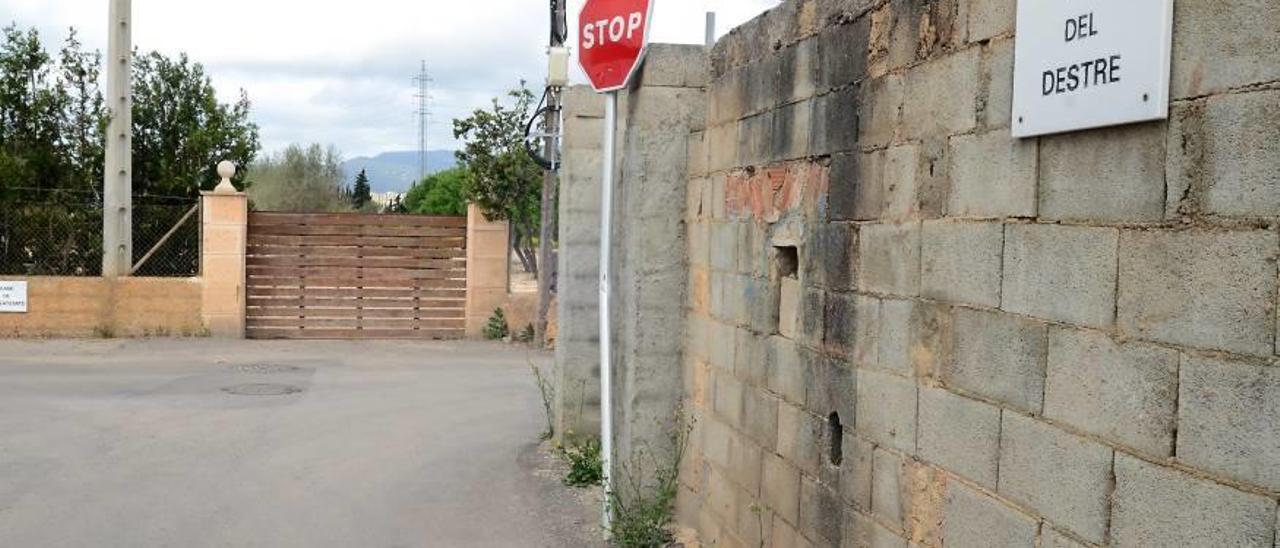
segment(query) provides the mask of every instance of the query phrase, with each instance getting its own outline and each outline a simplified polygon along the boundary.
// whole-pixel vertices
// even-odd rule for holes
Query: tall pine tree
[[[372,200],[370,183],[366,171],[362,169],[360,173],[357,175],[351,195],[351,199],[354,209],[359,210],[363,210]]]

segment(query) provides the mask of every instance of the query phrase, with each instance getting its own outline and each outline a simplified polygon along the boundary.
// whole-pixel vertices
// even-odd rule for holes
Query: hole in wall
[[[775,265],[778,277],[796,279],[798,278],[799,264],[798,248],[794,246],[779,246],[774,248],[775,252]]]
[[[838,412],[832,412],[828,418],[828,434],[827,438],[829,443],[828,454],[829,464],[836,466],[841,466],[843,459],[843,442],[844,432]]]

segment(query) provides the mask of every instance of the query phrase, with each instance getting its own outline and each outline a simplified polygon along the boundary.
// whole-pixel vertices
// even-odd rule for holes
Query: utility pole
[[[558,231],[557,207],[558,199],[559,142],[562,87],[566,82],[560,80],[567,77],[568,56],[564,46],[567,35],[566,0],[551,0],[551,35],[548,53],[551,61],[547,85],[547,105],[543,123],[546,135],[544,155],[551,165],[544,172],[541,212],[541,224],[538,277],[539,305],[535,323],[535,340],[545,347],[553,284],[557,278],[558,270],[555,247]],[[565,65],[561,71],[559,64]]]
[[[423,59],[420,73],[414,80],[418,87],[417,92],[414,97],[418,100],[418,108],[416,112],[419,118],[419,153],[420,175],[419,180],[425,179],[429,173],[428,156],[428,137],[430,114],[430,85],[433,81],[429,75],[426,61]]]
[[[132,51],[131,30],[131,0],[110,0],[108,39],[106,101],[110,117],[107,133],[103,190],[103,241],[102,276],[109,278],[127,276],[132,267],[132,138],[131,55]]]

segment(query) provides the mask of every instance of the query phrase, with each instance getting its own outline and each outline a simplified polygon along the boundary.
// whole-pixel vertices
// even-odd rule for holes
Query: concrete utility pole
[[[107,89],[106,98],[110,119],[107,131],[103,193],[103,251],[102,276],[110,278],[127,276],[132,267],[132,137],[131,56],[132,52],[131,29],[131,0],[110,0],[107,65]]]
[[[558,156],[561,108],[560,103],[563,83],[558,81],[560,69],[553,67],[548,81],[546,110],[544,114],[545,142],[545,158],[552,164],[544,172],[541,213],[542,219],[540,237],[538,279],[539,304],[535,322],[535,340],[543,346],[547,343],[546,334],[553,292],[552,287],[557,277],[558,265],[554,244],[558,231],[557,217],[559,160]],[[560,59],[565,60],[567,72],[567,53],[562,57],[556,55],[555,50],[562,48],[567,37],[566,10],[566,0],[551,0],[551,10],[552,28],[549,53],[553,65]]]

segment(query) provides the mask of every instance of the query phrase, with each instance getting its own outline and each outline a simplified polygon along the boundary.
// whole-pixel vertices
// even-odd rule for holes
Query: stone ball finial
[[[222,179],[213,192],[220,194],[231,194],[238,193],[231,181],[237,171],[236,165],[230,161],[221,161],[217,167],[217,173]]]

